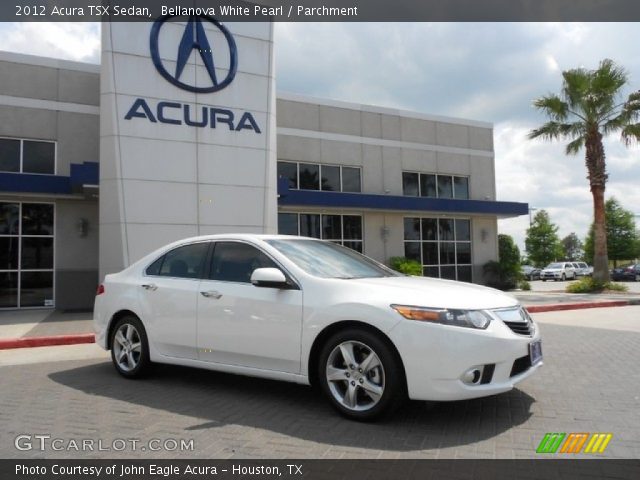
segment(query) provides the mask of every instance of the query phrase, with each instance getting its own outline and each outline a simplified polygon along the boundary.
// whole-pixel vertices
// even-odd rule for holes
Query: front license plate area
[[[529,343],[529,355],[532,367],[542,361],[542,355],[541,340]]]

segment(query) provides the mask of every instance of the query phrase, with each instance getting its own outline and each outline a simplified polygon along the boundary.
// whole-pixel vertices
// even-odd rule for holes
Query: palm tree
[[[627,147],[631,142],[640,140],[640,91],[631,93],[626,99],[621,100],[623,88],[628,84],[628,75],[624,69],[610,59],[601,60],[598,69],[588,70],[584,68],[571,69],[563,72],[563,84],[560,94],[551,94],[541,97],[534,101],[534,106],[546,114],[550,120],[528,134],[529,139],[540,138],[548,140],[570,140],[565,149],[567,155],[576,154],[584,147],[586,164],[594,208],[594,281],[605,282],[609,280],[604,200],[604,195],[607,177],[603,137],[618,131]]]

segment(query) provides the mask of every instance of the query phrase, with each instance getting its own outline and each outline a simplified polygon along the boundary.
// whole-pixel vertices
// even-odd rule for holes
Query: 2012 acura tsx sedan
[[[152,362],[183,365],[319,386],[336,410],[349,417],[364,420],[392,411],[404,398],[437,401],[467,399],[506,392],[542,366],[541,337],[532,319],[513,297],[486,287],[459,282],[402,275],[354,251],[326,241],[292,236],[237,234],[190,238],[165,246],[118,273],[107,275],[97,291],[94,316],[97,344],[111,351],[112,361],[120,375],[131,378],[145,374]]]

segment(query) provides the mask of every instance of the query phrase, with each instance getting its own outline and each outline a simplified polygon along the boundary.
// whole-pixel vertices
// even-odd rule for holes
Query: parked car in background
[[[540,269],[530,265],[523,265],[521,268],[522,275],[528,280],[532,281],[535,280],[539,280],[541,271]]]
[[[611,279],[615,281],[635,281],[640,282],[640,264],[631,264],[612,269],[610,273]]]
[[[576,270],[571,262],[555,262],[546,266],[541,272],[540,277],[542,281],[551,280],[557,281],[559,280],[564,281],[568,279],[576,279]]]
[[[573,265],[575,269],[575,272],[576,276],[591,276],[593,272],[593,267],[589,266],[587,263],[583,262],[572,262]]]

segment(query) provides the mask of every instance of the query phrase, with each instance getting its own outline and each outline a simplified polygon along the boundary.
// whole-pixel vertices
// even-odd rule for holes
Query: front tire
[[[566,275],[563,273],[561,277],[561,281],[564,281],[562,282],[566,281]]]
[[[146,332],[142,323],[136,316],[128,315],[119,320],[113,328],[110,341],[112,361],[118,373],[127,378],[138,378],[143,376],[149,371],[151,363],[149,356],[149,350]]]
[[[334,334],[325,344],[320,352],[318,366],[318,379],[324,393],[334,408],[341,414],[350,419],[368,421],[393,412],[406,397],[406,383],[403,369],[397,355],[388,344],[377,335],[362,329],[352,328]]]

